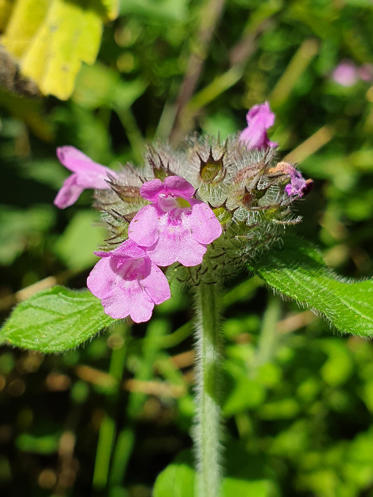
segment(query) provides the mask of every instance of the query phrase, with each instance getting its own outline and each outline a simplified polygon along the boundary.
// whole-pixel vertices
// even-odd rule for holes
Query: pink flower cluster
[[[208,205],[194,198],[195,190],[193,186],[180,176],[169,176],[163,181],[156,179],[144,183],[140,190],[140,195],[151,203],[140,209],[131,222],[128,229],[128,239],[113,251],[95,253],[102,258],[95,266],[88,277],[87,284],[90,291],[101,300],[106,313],[117,320],[129,316],[136,322],[143,322],[150,319],[155,304],[159,304],[170,298],[170,288],[166,277],[158,266],[165,267],[177,262],[185,266],[193,266],[201,264],[208,245],[220,236],[222,232],[221,225]],[[62,147],[57,150],[57,154],[62,164],[73,172],[67,179],[55,199],[55,204],[62,209],[75,202],[84,188],[104,189],[109,187],[106,181],[108,175],[115,176],[114,172],[107,168],[94,162],[74,147]]]
[[[149,321],[155,304],[159,304],[170,298],[170,290],[167,279],[159,267],[166,267],[176,262],[188,267],[201,264],[208,245],[218,238],[222,232],[222,227],[208,204],[196,199],[194,187],[181,176],[168,176],[164,180],[154,179],[143,183],[139,194],[150,203],[138,211],[128,226],[128,239],[115,249],[109,252],[95,252],[101,258],[89,275],[87,285],[91,292],[101,300],[106,313],[114,318],[124,318],[129,316],[136,322]],[[54,202],[57,207],[65,208],[71,205],[77,200],[84,189],[110,189],[110,179],[119,177],[115,172],[95,162],[71,145],[57,148],[57,155],[61,163],[73,173],[65,181]],[[247,114],[247,127],[240,133],[240,139],[250,149],[274,148],[278,145],[268,139],[267,130],[274,124],[275,116],[271,110],[268,102],[250,108]],[[290,182],[285,188],[287,195],[301,197],[311,186],[294,167],[287,164],[285,173],[289,175]]]

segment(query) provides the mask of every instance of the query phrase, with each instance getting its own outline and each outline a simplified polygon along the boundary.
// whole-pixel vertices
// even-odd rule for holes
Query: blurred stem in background
[[[218,497],[221,479],[221,455],[222,433],[221,404],[221,375],[222,353],[222,336],[220,328],[220,309],[219,298],[220,290],[217,284],[211,285],[201,283],[196,287],[195,302],[197,319],[196,324],[196,346],[197,350],[196,359],[196,424],[194,428],[194,441],[197,466],[196,497]]]
[[[116,435],[116,425],[115,412],[120,398],[121,382],[124,370],[127,350],[126,338],[128,331],[128,327],[124,321],[113,326],[113,332],[109,339],[109,343],[112,348],[110,363],[109,368],[109,373],[115,381],[114,386],[107,391],[108,395],[106,412],[100,426],[93,478],[93,487],[97,490],[105,488],[108,482],[110,463]],[[119,435],[117,443],[123,445],[123,436]],[[116,446],[115,451],[118,451]]]
[[[270,294],[268,299],[268,303],[263,317],[258,344],[255,366],[257,367],[271,360],[275,352],[278,332],[277,325],[280,317],[281,305],[279,298]]]
[[[198,83],[209,48],[214,31],[223,11],[225,0],[206,0],[203,5],[200,12],[200,23],[198,32],[192,43],[192,47],[183,81],[181,85],[176,105],[176,112],[174,126],[170,138],[176,142],[184,135],[184,126],[183,122],[184,116],[183,112],[185,107],[193,94]]]

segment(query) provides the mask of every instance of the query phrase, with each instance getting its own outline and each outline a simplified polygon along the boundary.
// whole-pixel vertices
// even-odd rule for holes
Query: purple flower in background
[[[288,163],[287,168],[287,173],[290,177],[290,183],[285,186],[285,192],[290,196],[296,196],[301,197],[311,189],[312,184],[312,180],[305,180],[300,172]]]
[[[148,255],[155,264],[162,266],[167,266],[175,262],[179,262],[185,266],[194,266],[200,264],[207,249],[207,245],[211,243],[221,235],[222,229],[220,223],[214,214],[209,205],[193,198],[195,191],[194,187],[184,179],[178,176],[168,176],[163,182],[159,179],[154,179],[143,184],[140,191],[142,197],[148,200],[152,203],[140,209],[129,225],[128,236],[139,245],[145,247]]]
[[[348,87],[353,85],[358,81],[359,77],[356,65],[352,61],[345,60],[340,63],[334,70],[332,74],[334,81],[343,86]]]
[[[150,259],[145,250],[132,241],[127,240],[114,250],[109,252],[95,252],[102,258],[92,270],[87,279],[87,285],[92,294],[99,298],[107,314],[115,319],[119,319],[130,316],[135,323],[148,321],[151,317],[154,305],[162,303],[170,298],[170,288],[166,277],[163,273]]]
[[[373,65],[366,63],[368,64],[364,64],[358,68],[358,74],[361,80],[368,82],[372,81],[373,79]]]
[[[60,162],[68,169],[73,172],[65,181],[62,187],[55,198],[54,203],[58,208],[63,209],[70,206],[76,202],[83,190],[88,188],[93,189],[108,189],[109,187],[106,181],[108,174],[115,177],[116,175],[113,171],[93,161],[87,156],[73,146],[65,146],[57,148],[57,156]]]
[[[253,106],[248,112],[246,116],[248,126],[240,133],[240,140],[246,143],[248,149],[255,149],[271,147],[277,147],[278,144],[269,140],[267,134],[267,129],[273,125],[275,120],[275,115],[270,109],[269,103],[265,101],[265,103]]]

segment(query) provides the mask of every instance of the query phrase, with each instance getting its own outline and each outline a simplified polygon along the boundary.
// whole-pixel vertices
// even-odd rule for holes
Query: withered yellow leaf
[[[16,0],[3,36],[1,40],[2,45],[18,60],[22,74],[36,82],[43,94],[47,95],[51,94],[63,100],[69,98],[74,88],[75,80],[82,63],[92,64],[96,59],[101,39],[103,20],[115,18],[118,8],[118,0]]]

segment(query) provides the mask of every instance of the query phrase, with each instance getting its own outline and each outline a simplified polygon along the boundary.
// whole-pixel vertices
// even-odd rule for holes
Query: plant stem
[[[221,475],[221,445],[222,429],[220,399],[221,360],[222,338],[219,323],[220,319],[219,312],[219,289],[217,285],[208,285],[201,282],[196,290],[195,301],[197,314],[196,327],[196,340],[197,344],[196,365],[197,403],[196,422],[194,432],[194,439],[197,463],[196,497],[218,497]]]
[[[256,368],[257,367],[271,360],[275,351],[278,337],[277,329],[276,327],[280,317],[281,307],[280,299],[277,296],[269,295],[267,308],[264,314],[259,339],[255,364]]]
[[[116,422],[113,413],[120,397],[120,385],[123,374],[127,352],[126,341],[127,327],[124,322],[119,322],[113,326],[116,332],[111,335],[112,341],[112,349],[109,369],[109,373],[116,381],[115,387],[106,393],[108,397],[107,402],[106,411],[100,427],[96,455],[93,478],[93,486],[97,491],[105,488],[108,482],[110,464],[116,433]]]

